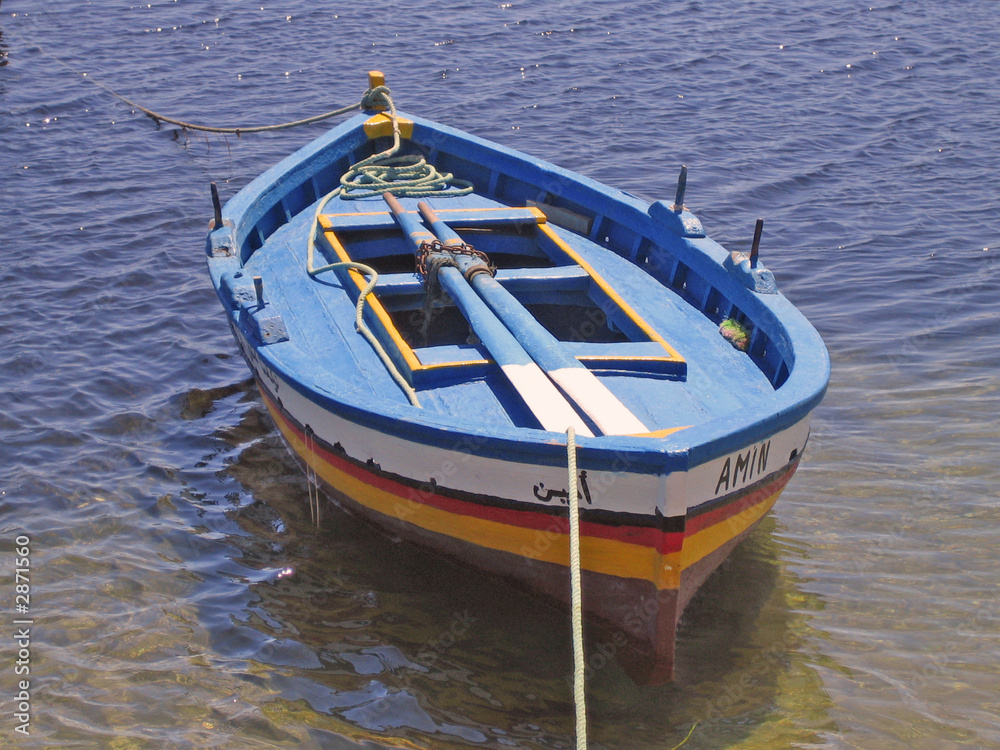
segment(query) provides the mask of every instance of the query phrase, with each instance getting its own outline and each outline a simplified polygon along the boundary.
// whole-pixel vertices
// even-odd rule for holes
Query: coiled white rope
[[[362,100],[366,107],[387,106],[392,127],[393,143],[390,147],[355,164],[341,176],[340,185],[329,197],[340,191],[342,199],[356,199],[381,195],[387,191],[398,196],[418,197],[439,196],[460,196],[473,192],[472,182],[456,178],[450,173],[440,173],[420,155],[397,155],[401,148],[401,139],[397,112],[388,87],[381,85],[368,90]]]
[[[575,435],[575,430],[571,425],[567,430],[567,458],[568,470],[570,565],[571,587],[571,607],[574,662],[574,698],[576,713],[576,742],[577,750],[587,750],[586,704],[585,699],[585,660],[583,640],[582,592],[579,518],[579,501],[577,489],[577,469]]]

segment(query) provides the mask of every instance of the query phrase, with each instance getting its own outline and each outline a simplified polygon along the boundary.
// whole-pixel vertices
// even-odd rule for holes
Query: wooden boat
[[[770,509],[802,460],[810,413],[823,397],[829,377],[829,355],[816,331],[776,288],[773,276],[753,253],[730,253],[707,236],[699,220],[683,206],[684,171],[674,203],[644,201],[551,164],[451,128],[389,110],[382,104],[349,120],[262,174],[217,211],[207,242],[208,267],[232,330],[275,423],[294,455],[330,497],[394,534],[508,579],[558,604],[569,602],[567,428],[574,427],[577,444],[583,602],[591,644],[615,654],[638,682],[655,683],[672,678],[677,619],[700,585]],[[378,166],[401,154],[440,175],[426,197],[393,188],[407,174],[383,175],[398,197],[383,196],[356,165]]]

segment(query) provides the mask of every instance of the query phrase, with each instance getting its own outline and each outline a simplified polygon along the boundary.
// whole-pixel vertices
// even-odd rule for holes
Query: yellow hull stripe
[[[685,538],[680,554],[680,567],[686,569],[748,529],[761,520],[771,509],[783,490],[779,489],[774,494],[734,515]]]
[[[272,413],[285,438],[296,452],[303,457],[323,480],[360,504],[379,513],[464,542],[564,566],[569,564],[568,538],[562,520],[553,518],[552,529],[542,530],[519,527],[479,518],[452,513],[382,490],[338,469],[311,453],[303,441],[287,427],[283,420]],[[599,538],[585,537],[580,542],[585,569],[618,577],[652,580],[658,576],[658,553],[648,547]]]

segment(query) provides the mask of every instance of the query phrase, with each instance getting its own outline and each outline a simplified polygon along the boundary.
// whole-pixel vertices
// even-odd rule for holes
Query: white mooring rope
[[[574,658],[574,698],[576,713],[576,750],[587,750],[587,741],[585,689],[585,660],[583,640],[582,593],[579,518],[579,500],[577,492],[577,476],[575,430],[571,425],[567,430],[568,475],[571,594],[572,629]]]
[[[587,750],[587,731],[585,689],[585,657],[583,643],[582,593],[579,517],[579,498],[577,492],[577,469],[575,435],[575,430],[571,425],[567,430],[567,459],[568,471],[571,595],[573,648],[574,654],[574,698],[576,714],[576,750]],[[681,742],[671,750],[677,750],[689,740],[698,725],[697,721]]]
[[[374,349],[396,383],[402,389],[413,406],[420,406],[419,400],[415,390],[406,380],[392,361],[388,353],[371,330],[364,324],[363,313],[366,299],[375,287],[378,279],[378,274],[372,267],[353,261],[344,261],[323,266],[319,268],[314,268],[314,244],[310,242],[307,249],[307,271],[310,276],[314,277],[321,272],[343,268],[357,271],[371,278],[360,292],[356,305],[355,328],[369,343]]]
[[[318,530],[320,524],[320,493],[317,472],[312,462],[316,456],[315,436],[312,428],[306,425],[304,432],[306,454],[305,459],[311,519]]]

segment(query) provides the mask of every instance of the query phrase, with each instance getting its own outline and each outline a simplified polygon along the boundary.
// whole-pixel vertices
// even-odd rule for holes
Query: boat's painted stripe
[[[371,510],[462,541],[543,561],[568,565],[568,552],[565,548],[566,520],[560,516],[471,503],[382,476],[327,450],[305,435],[273,400],[265,396],[265,403],[288,444],[328,484]],[[585,569],[621,577],[646,579],[663,588],[677,588],[682,571],[758,522],[772,506],[792,473],[791,466],[772,481],[763,481],[754,492],[742,494],[728,511],[715,513],[708,524],[682,532],[664,532],[656,528],[608,525],[584,521],[581,525]]]
[[[302,428],[262,390],[265,403],[284,433],[291,431],[320,459],[372,485],[394,493],[406,502],[417,501],[459,514],[476,516],[533,529],[547,529],[564,517],[565,505],[535,505],[498,498],[485,493],[473,495],[467,492],[441,487],[432,482],[420,482],[389,474],[382,469],[349,457],[341,450],[332,449],[313,433],[308,441]],[[679,546],[684,530],[683,518],[666,519],[658,515],[612,512],[591,508],[584,511],[586,517],[608,520],[584,521],[584,526],[594,529],[594,535],[623,540],[666,551],[671,548],[671,540]]]
[[[678,362],[685,362],[684,358],[632,308],[606,280],[547,224],[540,224],[539,229],[546,237],[568,257],[583,268],[607,297],[615,303],[644,334],[652,340],[660,344],[666,351],[670,360]]]
[[[729,521],[753,508],[759,508],[776,490],[780,491],[788,482],[794,472],[794,464],[779,471],[777,477],[769,477],[748,490],[735,493],[726,502],[706,513],[688,515],[686,533],[690,537]]]
[[[407,515],[413,515],[419,506],[426,505],[458,515],[474,517],[533,530],[547,531],[566,528],[565,506],[543,506],[536,509],[506,507],[486,502],[474,502],[449,495],[445,489],[426,483],[404,482],[373,471],[368,467],[339,453],[333,452],[314,436],[307,438],[301,429],[265,395],[265,403],[285,437],[292,444],[291,433],[306,452],[299,451],[301,457],[311,456],[309,466],[324,462],[333,468],[371,486],[394,495]],[[661,553],[679,551],[684,535],[682,523],[671,523],[682,519],[661,519],[653,519],[655,525],[638,526],[625,523],[605,523],[583,520],[580,525],[587,535],[648,547]],[[666,525],[677,526],[675,530],[663,530]]]
[[[563,538],[567,536],[565,518],[546,517],[548,525],[543,529],[518,526],[477,516],[458,514],[415,499],[413,490],[404,486],[392,488],[393,482],[383,479],[375,481],[371,474],[361,477],[347,470],[345,463],[319,460],[299,435],[292,431],[284,420],[276,418],[276,422],[293,450],[305,459],[325,482],[361,505],[389,517],[465,542],[542,561],[568,565],[568,549]],[[582,538],[583,568],[620,577],[654,580],[659,577],[659,553],[654,549],[641,545],[588,535]]]
[[[686,569],[759,522],[768,513],[775,503],[794,472],[789,470],[778,482],[768,484],[756,492],[748,495],[727,509],[726,516],[694,531],[689,529],[680,556],[681,570]]]

